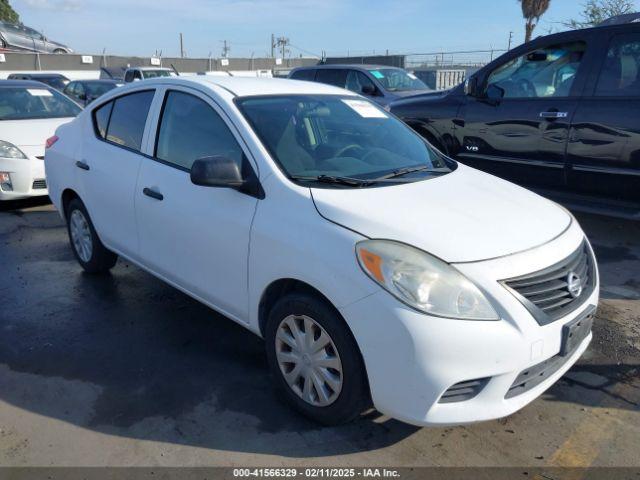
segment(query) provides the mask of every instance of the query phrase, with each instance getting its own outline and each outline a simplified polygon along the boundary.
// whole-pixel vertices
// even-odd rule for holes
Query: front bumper
[[[536,270],[558,262],[576,250],[585,236],[575,221],[571,228],[559,238],[541,247],[515,255],[487,261],[454,265],[478,285],[497,307],[501,321],[464,321],[428,316],[407,307],[382,290],[340,310],[351,328],[363,354],[374,406],[383,413],[403,421],[418,425],[448,425],[494,419],[511,414],[534,400],[563,375],[582,355],[592,338],[590,333],[546,379],[520,394],[508,396],[509,390],[521,373],[557,355],[561,349],[562,327],[598,304],[598,286],[575,311],[547,325],[540,326],[526,309],[499,281]],[[473,379],[489,379],[477,395],[467,400],[447,403],[438,403],[442,396],[453,385]]]
[[[36,196],[41,196],[48,195],[48,191],[46,187],[44,161],[37,157],[43,154],[38,152],[38,156],[25,152],[27,159],[17,159],[0,157],[0,172],[8,172],[11,178],[12,190],[0,188],[0,201],[20,199]],[[23,151],[28,149],[20,147]]]

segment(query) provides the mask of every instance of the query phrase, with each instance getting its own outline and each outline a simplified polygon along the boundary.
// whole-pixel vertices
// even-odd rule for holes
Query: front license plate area
[[[588,335],[592,329],[594,314],[594,310],[590,310],[588,314],[575,319],[563,326],[562,333],[562,339],[560,353],[561,356],[566,356],[572,353],[575,349]]]

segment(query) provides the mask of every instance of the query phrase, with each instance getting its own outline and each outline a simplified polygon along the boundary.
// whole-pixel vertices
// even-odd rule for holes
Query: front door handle
[[[156,191],[146,187],[143,190],[143,194],[149,197],[153,198],[157,200],[162,201],[164,197],[163,196],[162,194]]]
[[[542,111],[539,116],[542,118],[547,119],[552,119],[567,118],[568,116],[568,112],[552,111]]]
[[[87,171],[91,169],[90,168],[88,164],[86,162],[82,161],[77,161],[75,165],[79,168]]]

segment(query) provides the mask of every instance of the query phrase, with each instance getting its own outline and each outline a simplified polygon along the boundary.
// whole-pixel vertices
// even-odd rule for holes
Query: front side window
[[[373,83],[366,75],[359,71],[353,70],[349,70],[346,81],[346,87],[347,89],[359,94],[363,92],[363,88],[367,86],[371,89],[376,89]]]
[[[359,98],[328,95],[292,95],[282,96],[248,97],[237,100],[238,106],[273,157],[289,177],[298,181],[323,181],[330,177],[349,177],[348,180],[363,180],[388,184],[400,181],[415,181],[451,171],[455,166],[433,149],[420,137],[402,122],[367,100]]]
[[[615,36],[610,43],[603,67],[602,67],[595,93],[596,96],[640,96],[640,35],[636,34],[627,34]]]
[[[126,95],[115,99],[106,133],[106,140],[122,146],[140,151],[146,121],[151,104],[154,95],[154,91],[144,91]]]
[[[176,91],[171,91],[166,95],[165,103],[157,137],[157,143],[155,156],[159,159],[189,171],[195,160],[213,156],[222,156],[232,159],[242,166],[243,152],[233,135],[223,120],[211,106],[201,99],[192,95]]]
[[[548,47],[531,52],[511,60],[499,67],[491,73],[488,79],[487,86],[495,86],[503,90],[503,98],[531,98],[568,97],[586,49],[586,45],[583,41],[565,44]]]
[[[369,70],[369,73],[381,83],[385,90],[392,92],[418,90],[427,90],[428,88],[423,82],[414,75],[409,73],[404,70],[396,68],[376,68],[378,69]]]
[[[0,87],[0,120],[16,120],[33,119],[75,117],[81,112],[81,108],[66,96],[59,92],[42,85],[42,87]]]

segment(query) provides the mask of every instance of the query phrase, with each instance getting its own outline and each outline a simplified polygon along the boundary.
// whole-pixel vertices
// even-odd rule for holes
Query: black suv
[[[464,163],[531,188],[565,203],[588,210],[619,214],[640,219],[640,23],[627,23],[559,33],[538,38],[503,55],[484,67],[462,84],[441,96],[425,96],[394,102],[390,109],[440,150]]]

